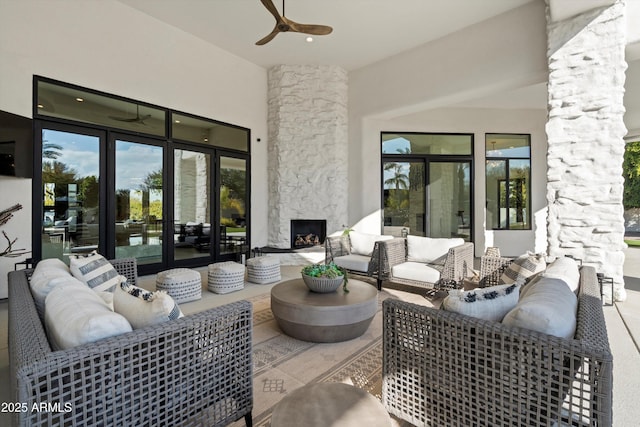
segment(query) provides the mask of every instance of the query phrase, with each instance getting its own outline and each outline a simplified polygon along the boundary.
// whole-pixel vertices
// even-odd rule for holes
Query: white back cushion
[[[70,276],[65,280],[55,279],[61,282],[51,290],[45,301],[45,325],[51,346],[55,350],[67,349],[73,347],[131,331],[131,325],[124,317],[112,311],[98,294],[77,279]]]
[[[349,237],[351,245],[351,253],[359,255],[371,256],[373,251],[376,240],[377,241],[393,239],[393,236],[385,235],[377,235],[373,234],[361,233],[356,231],[352,231],[349,233]]]
[[[502,322],[504,324],[525,328],[564,338],[573,338],[576,326],[577,297],[561,279],[541,277],[539,280],[533,281],[524,287],[520,300],[514,309],[506,314]]]
[[[55,258],[50,259],[45,259],[38,262],[30,279],[30,287],[33,295],[36,308],[41,319],[44,319],[44,306],[46,297],[49,293],[59,282],[52,280],[59,278],[68,278],[72,277],[66,264],[62,260]]]
[[[579,286],[580,274],[578,264],[574,259],[567,257],[560,257],[547,266],[546,270],[542,274],[543,277],[552,278],[563,280],[572,291],[576,292]]]
[[[407,238],[407,248],[408,252],[407,257],[407,261],[430,263],[435,262],[444,257],[448,254],[449,249],[464,244],[464,239],[460,238],[433,238],[409,235]]]

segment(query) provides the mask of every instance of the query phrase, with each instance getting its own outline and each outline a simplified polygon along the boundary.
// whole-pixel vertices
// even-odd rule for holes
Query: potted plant
[[[303,280],[309,289],[314,292],[324,293],[333,292],[342,284],[344,293],[350,292],[347,288],[348,280],[347,271],[343,268],[332,262],[328,264],[314,264],[306,266],[301,270]]]

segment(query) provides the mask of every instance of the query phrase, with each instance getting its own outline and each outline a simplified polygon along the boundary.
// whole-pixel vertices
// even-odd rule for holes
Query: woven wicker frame
[[[574,339],[563,339],[537,332],[474,318],[451,312],[389,299],[383,301],[383,404],[390,413],[417,426],[542,426],[563,425],[612,426],[612,360],[594,267],[582,267],[581,272],[576,332]]]
[[[402,263],[407,262],[408,251],[406,238],[394,238],[394,239],[378,242],[380,245],[380,255],[375,261],[379,263],[375,268],[378,272],[379,278],[383,281],[387,281],[430,289],[434,288],[435,284],[430,282],[405,279],[393,276],[392,270],[394,266]],[[448,280],[461,281],[473,267],[474,243],[468,242],[450,249],[443,264],[430,264],[431,267],[440,271],[440,279]]]
[[[485,287],[499,285],[500,284],[500,278],[505,269],[513,262],[513,258],[490,256],[492,255],[486,255],[481,257],[480,276],[479,287]]]
[[[158,325],[138,330],[66,350],[52,352],[43,325],[38,317],[27,279],[29,271],[21,270],[9,273],[9,348],[12,400],[27,405],[28,411],[13,413],[13,423],[18,426],[95,426],[224,426],[244,416],[247,426],[251,426],[252,394],[252,305],[246,301],[229,304]],[[135,260],[120,261],[112,263],[135,284]],[[30,411],[33,406],[43,403],[66,405],[59,411]]]

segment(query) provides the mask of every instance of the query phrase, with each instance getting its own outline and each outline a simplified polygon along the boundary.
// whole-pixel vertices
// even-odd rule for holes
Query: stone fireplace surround
[[[268,175],[270,192],[268,202],[268,232],[267,247],[288,249],[292,247],[291,219],[322,218],[326,220],[325,234],[330,234],[342,229],[348,222],[348,155],[347,72],[338,66],[294,65],[278,65],[268,70]]]

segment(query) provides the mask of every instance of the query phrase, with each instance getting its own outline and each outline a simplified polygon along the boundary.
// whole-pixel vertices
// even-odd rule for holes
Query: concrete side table
[[[271,422],[271,427],[326,427],[330,426],[351,427],[388,427],[392,426],[390,417],[379,400],[362,389],[344,383],[317,383],[304,386],[294,391],[280,401],[275,407],[272,413]]]
[[[313,342],[338,342],[353,339],[363,334],[369,326],[378,309],[377,296],[378,292],[375,286],[353,279],[349,279],[348,286],[350,292],[346,293],[340,287],[336,292],[326,293],[319,293],[311,292],[301,278],[283,282],[274,286],[271,290],[271,307],[273,315],[283,332],[288,335],[301,340]]]

